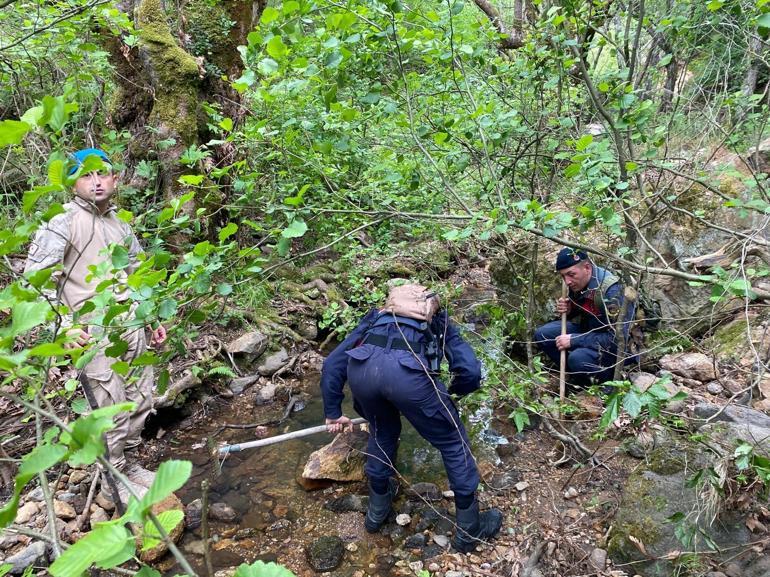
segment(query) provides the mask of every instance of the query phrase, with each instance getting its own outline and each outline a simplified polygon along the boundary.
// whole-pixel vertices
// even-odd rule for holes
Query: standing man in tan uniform
[[[94,324],[73,324],[71,315],[97,294],[97,286],[106,279],[88,268],[107,263],[108,277],[116,301],[123,302],[129,298],[125,280],[137,267],[137,256],[142,249],[129,225],[117,218],[115,207],[110,203],[118,181],[107,154],[98,149],[84,149],[73,154],[74,166],[69,174],[76,173],[90,156],[101,160],[101,169],[78,176],[74,186],[75,197],[65,205],[65,212],[57,215],[39,229],[31,246],[24,273],[55,267],[56,293],[46,295],[53,304],[65,304],[69,313],[64,324],[70,326],[68,333],[73,341],[70,346],[84,346],[90,343],[97,348],[96,355],[83,369],[96,404],[101,407],[128,401],[137,403],[133,413],[122,412],[114,417],[115,425],[106,435],[108,458],[117,468],[123,471],[134,485],[134,493],[143,494],[152,483],[154,474],[135,463],[127,464],[124,450],[138,445],[141,441],[140,435],[147,417],[151,413],[154,372],[151,366],[135,367],[124,377],[113,370],[111,365],[120,360],[130,363],[147,350],[145,327],[133,323],[133,309],[120,317],[127,327],[120,337],[128,346],[118,359],[107,355],[106,350],[112,343],[107,339],[102,326]],[[110,256],[116,244],[127,250],[129,264],[124,268],[113,267]],[[151,344],[160,344],[166,340],[166,330],[162,325],[152,331]],[[81,317],[78,323],[89,323],[99,310]],[[125,502],[128,493],[123,486],[120,492],[121,501]]]

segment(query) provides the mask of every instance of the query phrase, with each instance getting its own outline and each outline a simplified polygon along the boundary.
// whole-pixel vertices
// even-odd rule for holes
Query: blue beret
[[[556,272],[572,266],[582,261],[588,260],[588,254],[584,251],[567,247],[565,247],[559,251],[556,259],[555,266]]]
[[[71,155],[71,160],[75,163],[69,172],[70,177],[76,172],[89,156],[96,156],[106,163],[112,165],[112,163],[107,154],[102,150],[94,148],[89,148],[83,149],[77,151]]]

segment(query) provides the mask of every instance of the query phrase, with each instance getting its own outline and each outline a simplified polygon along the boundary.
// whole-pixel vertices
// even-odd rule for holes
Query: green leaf
[[[157,518],[166,533],[170,533],[184,518],[184,511],[177,509],[170,509],[157,514]],[[162,540],[161,535],[154,523],[148,520],[144,526],[144,531],[142,537],[142,550],[146,551],[158,545]]]
[[[20,144],[27,132],[31,131],[31,126],[25,122],[14,120],[5,120],[0,123],[0,147],[2,147]]]
[[[104,523],[98,525],[66,550],[54,562],[48,569],[53,577],[79,577],[98,560],[112,557],[123,551],[127,543],[133,543],[133,537],[126,527],[120,524]]]
[[[18,302],[12,308],[12,321],[9,336],[16,337],[45,322],[49,314],[52,310],[50,305],[46,300],[35,302]]]
[[[161,573],[154,569],[146,565],[143,565],[140,570],[136,573],[134,577],[161,577]]]
[[[593,141],[593,136],[589,134],[583,136],[575,142],[575,147],[577,151],[582,151],[586,149]]]
[[[193,174],[188,175],[184,175],[179,178],[179,182],[191,186],[197,186],[201,184],[205,178],[205,175]]]
[[[7,527],[15,518],[21,492],[28,482],[39,473],[44,471],[61,461],[66,455],[68,451],[64,445],[58,444],[44,444],[35,447],[31,452],[24,456],[14,482],[14,492],[12,498],[0,511],[0,527]]]
[[[49,164],[48,169],[48,180],[51,185],[59,186],[63,186],[67,175],[65,173],[65,165],[64,161],[60,159],[56,159]]]
[[[266,48],[266,52],[272,57],[279,60],[288,53],[288,49],[283,42],[281,36],[273,36],[267,44]]]
[[[279,69],[279,65],[274,59],[270,58],[264,58],[259,62],[257,66],[257,70],[265,76],[269,76],[274,73]],[[249,85],[252,83],[248,83]]]
[[[190,461],[176,460],[170,460],[161,463],[156,474],[152,485],[140,502],[140,508],[146,509],[161,501],[173,492],[184,486],[192,470],[192,464]]]
[[[218,236],[220,242],[222,242],[237,232],[238,226],[234,223],[230,222],[224,227],[219,231]]]
[[[756,22],[757,26],[765,28],[770,28],[770,13],[764,13],[766,14],[762,14],[759,18],[758,17]]]
[[[276,20],[280,16],[280,12],[272,6],[269,6],[264,9],[261,16],[260,21],[263,24],[268,24]]]
[[[620,411],[620,395],[616,392],[608,400],[607,405],[599,423],[600,430],[606,430],[610,425],[614,421],[618,418]]]
[[[305,222],[299,218],[295,218],[289,225],[289,226],[282,231],[281,236],[288,239],[301,237],[307,232],[308,228]]]
[[[257,561],[249,565],[243,564],[238,567],[233,577],[297,577],[290,570],[272,562],[266,563],[262,561]]]
[[[113,416],[123,411],[131,411],[134,407],[135,403],[120,403],[97,409],[86,415],[79,417],[72,427],[69,442],[70,448],[74,451],[68,462],[74,466],[93,463],[99,455],[104,454],[103,434],[114,427]]]
[[[177,303],[175,299],[171,298],[165,298],[160,304],[158,308],[158,317],[162,319],[169,319],[173,317],[176,313],[177,309]]]
[[[222,296],[226,296],[230,295],[233,291],[233,286],[227,283],[220,283],[217,287],[216,289],[218,294]]]
[[[456,16],[460,14],[462,11],[464,7],[464,3],[462,0],[458,0],[453,3],[451,7],[451,11],[450,11],[452,16]]]
[[[114,245],[111,256],[111,260],[113,268],[120,270],[125,268],[129,265],[130,261],[129,255],[127,250],[124,246],[120,245]]]
[[[633,418],[638,417],[641,412],[643,404],[641,398],[636,392],[632,390],[624,396],[623,401],[623,407],[629,414]]]
[[[219,127],[226,131],[232,131],[233,127],[233,122],[232,118],[226,117],[219,122]]]
[[[669,53],[664,56],[659,60],[658,65],[658,66],[663,67],[667,66],[672,60],[673,55]]]

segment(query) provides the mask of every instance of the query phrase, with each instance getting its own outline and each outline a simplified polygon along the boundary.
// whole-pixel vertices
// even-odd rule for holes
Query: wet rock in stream
[[[234,522],[237,518],[237,513],[233,508],[225,503],[217,502],[211,505],[209,509],[208,516],[212,520],[224,522]]]
[[[344,554],[344,547],[343,542],[339,537],[333,536],[325,536],[318,539],[306,549],[306,553],[308,561],[312,568],[317,571],[322,572],[330,571],[337,568],[341,564]]]
[[[360,495],[352,494],[347,494],[323,504],[325,508],[335,513],[352,512],[366,513],[368,505],[368,498]]]

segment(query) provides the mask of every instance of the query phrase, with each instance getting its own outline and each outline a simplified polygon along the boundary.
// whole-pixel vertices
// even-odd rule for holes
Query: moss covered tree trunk
[[[111,120],[116,128],[129,130],[132,136],[126,159],[126,179],[129,185],[140,190],[154,187],[166,198],[177,198],[183,191],[178,179],[187,169],[180,162],[181,154],[191,146],[197,146],[210,140],[203,103],[215,104],[223,115],[231,117],[237,123],[242,113],[238,95],[223,78],[237,78],[241,72],[241,62],[236,46],[246,43],[246,37],[253,28],[266,4],[265,0],[216,2],[208,0],[191,0],[183,4],[176,4],[172,12],[165,9],[161,0],[125,0],[117,6],[133,19],[138,41],[127,44],[126,39],[106,34],[106,43],[116,70],[117,93],[111,108]],[[136,171],[141,161],[157,164],[156,179],[151,183],[147,170]],[[214,164],[226,160],[228,149],[222,147],[209,151]],[[195,203],[188,203],[184,208],[191,217],[194,213]]]

